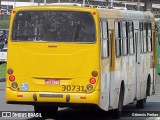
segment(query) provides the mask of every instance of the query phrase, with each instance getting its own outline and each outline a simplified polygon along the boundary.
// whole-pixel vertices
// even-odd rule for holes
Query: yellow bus
[[[54,5],[21,7],[13,9],[11,14],[8,47],[7,73],[6,78],[6,100],[8,104],[26,104],[33,105],[36,112],[41,112],[43,116],[56,113],[59,107],[85,106],[92,105],[100,108],[105,111],[116,110],[117,116],[121,113],[123,106],[131,103],[135,104],[138,108],[144,108],[147,96],[152,96],[155,92],[155,88],[157,76],[157,55],[154,18],[152,12],[146,12],[123,10],[79,6],[74,4],[75,5]]]

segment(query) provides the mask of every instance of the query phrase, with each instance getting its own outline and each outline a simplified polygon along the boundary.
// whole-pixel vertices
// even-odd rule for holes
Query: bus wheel
[[[151,80],[150,75],[147,80],[147,85],[146,92],[146,96],[150,96],[150,92],[151,84]]]
[[[143,109],[145,107],[146,103],[146,98],[140,100],[138,100],[136,106],[136,108]]]
[[[113,115],[117,118],[121,117],[123,108],[123,104],[124,96],[124,88],[123,90],[121,86],[119,98],[118,108],[115,110],[115,115]]]
[[[41,113],[42,117],[55,117],[57,115],[58,107],[53,106],[49,106],[45,105],[47,106],[43,105],[35,105],[34,108],[35,113]]]

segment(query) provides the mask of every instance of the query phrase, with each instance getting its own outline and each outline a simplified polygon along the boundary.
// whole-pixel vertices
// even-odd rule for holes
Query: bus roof
[[[45,7],[45,10],[49,10],[53,8],[61,8],[59,7],[71,8],[68,10],[80,9],[85,11],[85,10],[89,9],[92,10],[90,9],[98,10],[100,17],[101,18],[116,18],[130,20],[130,19],[135,20],[141,20],[150,21],[154,19],[153,15],[152,13],[148,11],[149,12],[139,11],[125,10],[121,10],[112,8],[110,9],[106,7],[99,7],[89,6],[85,5],[85,7],[83,4],[71,3],[53,3],[55,4],[51,4],[42,6],[32,6],[18,7],[13,9],[16,10],[43,10]],[[49,9],[46,9],[47,8]]]

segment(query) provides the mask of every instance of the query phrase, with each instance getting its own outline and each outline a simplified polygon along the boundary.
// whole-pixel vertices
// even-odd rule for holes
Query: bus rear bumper
[[[13,89],[7,88],[6,89],[6,99],[7,103],[14,103],[18,104],[22,103],[31,104],[42,102],[47,103],[80,103],[93,104],[98,105],[99,101],[99,92],[101,91],[95,91],[91,93],[61,93],[45,92],[31,92],[27,91],[23,92],[21,91],[19,92],[11,90]]]

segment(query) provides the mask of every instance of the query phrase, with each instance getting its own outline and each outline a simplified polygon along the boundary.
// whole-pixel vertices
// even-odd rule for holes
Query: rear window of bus
[[[12,37],[12,41],[28,41],[57,42],[83,42],[94,43],[96,34],[95,33],[95,23],[92,14],[88,12],[84,12],[66,11],[21,11],[16,14],[13,25]]]

